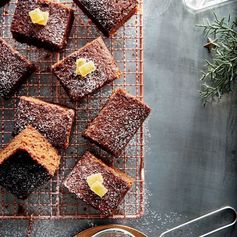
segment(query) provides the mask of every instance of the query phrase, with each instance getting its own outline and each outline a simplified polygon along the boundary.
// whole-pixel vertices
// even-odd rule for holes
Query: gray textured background
[[[200,23],[204,17],[212,18],[211,10],[194,16],[184,8],[181,0],[165,0],[145,0],[144,12],[145,58],[145,101],[154,109],[147,126],[150,132],[150,137],[147,133],[146,148],[146,199],[145,214],[143,218],[136,220],[125,220],[117,222],[138,228],[151,237],[157,236],[165,230],[207,212],[229,204],[237,209],[237,128],[237,96],[236,92],[225,98],[219,103],[215,103],[204,108],[201,104],[198,92],[200,85],[199,80],[204,58],[208,57],[208,52],[201,46],[207,41],[194,25]],[[112,222],[105,220],[79,220],[75,221],[68,220],[64,221],[38,221],[33,223],[33,236],[65,237],[72,236],[78,232],[94,225]],[[0,236],[26,236],[27,221],[0,221]],[[236,14],[237,4],[232,4],[215,9],[218,16]],[[195,236],[195,230],[203,230],[217,224],[217,219],[206,224],[189,231],[187,236]],[[237,231],[231,229],[215,236],[237,236]]]

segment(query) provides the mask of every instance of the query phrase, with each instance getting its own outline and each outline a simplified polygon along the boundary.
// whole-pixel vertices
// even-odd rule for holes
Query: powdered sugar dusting
[[[44,102],[30,97],[21,97],[18,106],[16,114],[16,121],[14,131],[14,133],[18,133],[23,130],[26,126],[30,124],[41,132],[54,146],[64,148],[68,147],[70,132],[71,134],[72,125],[74,118],[74,111],[71,109],[64,108],[58,105],[53,104]]]
[[[150,108],[133,97],[132,97],[121,90],[117,90],[111,97],[106,105],[96,118],[90,123],[88,127],[85,131],[83,135],[111,153],[118,156],[133,136],[149,114],[150,112]]]
[[[76,0],[80,6],[84,6],[83,7],[89,14],[103,29],[108,34],[112,31],[117,29],[118,28],[120,23],[124,21],[124,19],[127,19],[135,9],[137,5],[137,4],[136,0],[102,0],[98,1],[90,0]]]
[[[0,96],[6,96],[10,94],[15,88],[15,86],[20,83],[19,82],[23,80],[25,75],[29,73],[29,75],[32,69],[33,65],[26,59],[22,56],[20,55],[9,46],[1,39],[0,40],[0,50],[1,54],[0,61]]]
[[[78,102],[72,102],[56,78],[52,76],[51,70],[50,66],[54,64],[71,53],[77,50],[100,35],[99,31],[91,21],[72,0],[59,1],[75,9],[75,20],[68,44],[64,51],[58,53],[54,53],[18,42],[13,39],[9,26],[12,21],[12,17],[14,13],[16,0],[12,0],[5,8],[9,15],[2,15],[3,29],[2,35],[19,51],[37,64],[37,71],[18,91],[17,97],[15,96],[10,100],[2,100],[2,109],[0,113],[2,121],[1,147],[3,147],[12,139],[11,135],[13,127],[18,101],[18,96],[31,96],[72,108],[75,110],[75,122],[72,132],[70,145],[66,151],[61,152],[62,158],[59,172],[49,183],[41,187],[28,198],[26,202],[21,202],[8,193],[4,188],[0,188],[0,201],[2,208],[0,208],[0,215],[13,218],[17,215],[21,217],[28,217],[33,214],[37,218],[44,216],[47,218],[53,217],[65,219],[66,218],[86,218],[85,223],[89,226],[93,225],[92,221],[86,219],[91,217],[100,218],[101,216],[98,211],[91,207],[64,188],[62,184],[67,175],[71,172],[81,156],[85,151],[90,150],[94,152],[98,158],[105,157],[109,164],[115,166],[135,179],[135,183],[126,195],[124,200],[111,218],[124,218],[129,217],[134,218],[140,216],[143,205],[143,187],[142,189],[143,178],[140,168],[143,167],[143,138],[142,140],[143,130],[139,129],[120,156],[116,158],[107,154],[99,148],[94,149],[91,143],[85,139],[81,137],[81,134],[92,119],[95,118],[113,91],[118,87],[126,89],[126,91],[140,99],[142,95],[141,90],[143,86],[142,76],[142,70],[141,51],[143,47],[141,44],[141,14],[135,14],[124,27],[119,30],[116,35],[111,38],[103,38],[108,48],[122,72],[121,78],[110,83],[102,87]],[[44,233],[39,230],[37,234],[41,233],[54,236],[54,230],[44,230]],[[17,213],[19,203],[24,206],[24,213]],[[55,230],[55,236],[66,236],[59,231]]]
[[[93,92],[97,89],[101,87],[105,84],[117,79],[119,74],[119,70],[115,63],[115,62],[107,48],[103,42],[102,38],[97,38],[97,39],[84,46],[84,47],[73,53],[58,63],[53,66],[53,71],[68,92],[70,97],[74,100],[78,100]],[[83,58],[89,61],[91,60],[95,64],[96,70],[84,78],[75,74],[76,64],[76,59]]]
[[[14,16],[11,28],[12,32],[31,41],[32,44],[37,43],[33,41],[39,41],[50,46],[50,45],[56,48],[62,48],[66,42],[67,39],[72,17],[72,10],[61,5],[62,4],[52,3],[48,1],[40,0],[31,0],[30,2],[27,0],[22,0],[18,2]],[[46,26],[37,25],[32,23],[29,16],[29,12],[37,8],[39,8],[43,11],[49,12],[49,18]]]
[[[100,210],[104,215],[108,215],[113,213],[114,209],[116,209],[129,189],[132,182],[128,182],[126,177],[125,179],[120,173],[115,175],[115,171],[103,164],[95,157],[91,153],[87,152],[83,156],[74,168],[67,178],[65,182],[65,186],[71,191],[69,192],[75,193],[78,197],[82,199],[89,204]],[[91,191],[87,183],[86,179],[91,175],[97,173],[101,173],[103,178],[103,184],[108,191],[105,195],[101,198]]]
[[[137,230],[142,232],[148,236],[159,236],[162,232],[166,231],[166,230],[176,226],[181,223],[184,216],[178,213],[171,211],[167,210],[166,212],[162,211],[161,213],[154,211],[154,207],[150,201],[153,195],[153,194],[149,189],[145,188],[145,211],[144,216],[138,219],[130,220],[125,219],[123,220],[117,220],[116,223],[117,224],[127,225],[136,228]],[[131,212],[131,210],[128,211]]]

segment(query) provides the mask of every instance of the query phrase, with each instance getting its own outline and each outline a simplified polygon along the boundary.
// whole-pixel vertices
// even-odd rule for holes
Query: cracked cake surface
[[[53,65],[52,68],[53,73],[56,75],[62,85],[65,89],[71,99],[75,101],[79,100],[110,82],[120,77],[120,72],[117,66],[114,59],[105,44],[101,37],[100,37],[88,43],[77,51],[71,54],[62,60]],[[95,64],[96,70],[85,77],[75,74],[76,66],[76,60],[81,58],[86,59],[87,61],[91,60]]]
[[[18,86],[22,83],[35,71],[35,67],[33,63],[29,61],[26,57],[22,56],[19,52],[14,49],[9,45],[0,36],[0,53],[1,51],[0,60],[0,97],[8,98],[14,93]]]
[[[60,50],[66,46],[70,32],[73,23],[74,15],[74,10],[68,7],[63,4],[54,2],[47,0],[20,0],[17,4],[13,19],[11,26],[11,31],[14,38],[21,42],[31,44],[39,47],[43,47],[50,50]],[[45,12],[49,12],[49,18],[47,24],[44,26],[36,24],[33,24],[28,13],[38,8]]]
[[[150,109],[147,105],[136,98],[130,95],[123,90],[119,89],[114,92],[105,105],[96,117],[88,125],[88,126],[82,135],[106,151],[114,155],[118,157],[125,147],[135,134],[150,113]]]
[[[128,191],[132,186],[134,180],[126,174],[114,168],[110,167],[105,164],[91,153],[87,151],[81,158],[70,174],[69,174],[64,183],[68,190],[76,195],[90,205],[97,209],[103,214],[107,216],[112,214],[117,208],[125,196]],[[108,191],[102,198],[95,194],[89,187],[87,182],[87,178],[91,175],[96,173],[100,173],[103,177],[103,184]]]
[[[69,145],[69,141],[73,123],[75,115],[75,113],[73,109],[66,108],[59,105],[50,103],[31,97],[21,96],[20,99],[15,116],[15,124],[13,134],[17,134],[25,128],[29,124],[36,128],[39,131],[47,138],[50,143],[56,147],[63,148],[67,148]]]

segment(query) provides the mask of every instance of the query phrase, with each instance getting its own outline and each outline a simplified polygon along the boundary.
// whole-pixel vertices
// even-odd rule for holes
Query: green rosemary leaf
[[[237,76],[237,16],[233,19],[229,16],[226,18],[221,18],[220,20],[214,12],[214,21],[212,23],[208,20],[201,25],[196,25],[202,28],[205,36],[215,39],[216,47],[212,49],[212,60],[205,60],[205,68],[200,79],[202,82],[200,93],[202,99],[204,104],[211,101],[216,98],[220,99],[223,94],[231,92],[232,88]]]

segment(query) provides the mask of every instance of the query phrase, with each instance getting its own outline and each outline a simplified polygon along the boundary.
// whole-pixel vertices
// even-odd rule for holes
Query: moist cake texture
[[[137,8],[137,0],[102,0],[98,1],[92,0],[74,0],[75,3],[79,5],[79,6],[94,22],[98,27],[106,36],[110,36],[113,34],[136,12]]]
[[[13,194],[17,196],[17,198],[22,199],[26,199],[29,195],[32,192],[38,187],[42,185],[50,179],[51,177],[45,168],[30,157],[28,153],[23,150],[18,150],[14,155],[9,156],[7,160],[3,162],[0,166],[0,184],[7,189]]]
[[[20,99],[15,116],[15,125],[13,134],[17,134],[24,129],[27,125],[31,125],[43,134],[53,146],[61,148],[67,148],[69,144],[69,141],[75,114],[74,110],[70,109],[54,104],[45,102],[41,100],[31,97],[22,96]]]
[[[72,25],[74,17],[74,11],[70,8],[60,3],[57,3],[46,0],[20,0],[17,4],[12,23],[11,27],[11,31],[14,38],[21,42],[22,42],[34,45],[38,47],[43,47],[50,50],[60,50],[66,46]],[[36,8],[40,8],[41,11],[49,12],[49,18],[46,26],[44,26],[32,23],[29,14],[29,12],[36,9]]]
[[[52,66],[52,70],[59,80],[71,99],[72,100],[76,101],[81,99],[87,95],[90,94],[104,85],[120,77],[120,72],[111,54],[107,48],[101,37],[99,37],[86,45],[77,51],[71,54],[62,60]],[[75,74],[76,66],[76,60],[82,58],[88,61],[92,60],[95,65],[96,70],[85,77],[80,76]]]
[[[15,91],[20,84],[24,82],[24,80],[28,78],[35,70],[35,67],[33,63],[32,63],[18,52],[9,45],[0,37],[0,53],[1,51],[0,60],[0,97],[9,98]]]
[[[118,89],[110,98],[107,103],[99,113],[95,119],[90,122],[87,128],[82,135],[106,151],[110,153],[115,156],[119,156],[125,147],[135,134],[145,120],[148,116],[150,112],[150,108],[145,104],[133,96],[130,95],[121,89]]]
[[[0,151],[0,185],[4,187],[20,199],[24,199],[28,197],[37,187],[43,184],[47,181],[54,175],[60,164],[60,157],[57,152],[52,146],[37,130],[30,126],[25,129],[10,142],[4,149]]]
[[[69,175],[65,180],[64,184],[68,189],[71,192],[77,195],[81,199],[85,201],[88,204],[99,210],[103,214],[106,216],[113,214],[113,213],[121,202],[130,188],[131,188],[134,181],[133,179],[124,173],[116,169],[110,167],[105,164],[89,152],[86,152],[81,158],[77,164]],[[96,195],[89,187],[86,179],[91,175],[96,173],[100,173],[103,177],[103,184],[108,191],[102,198]]]

